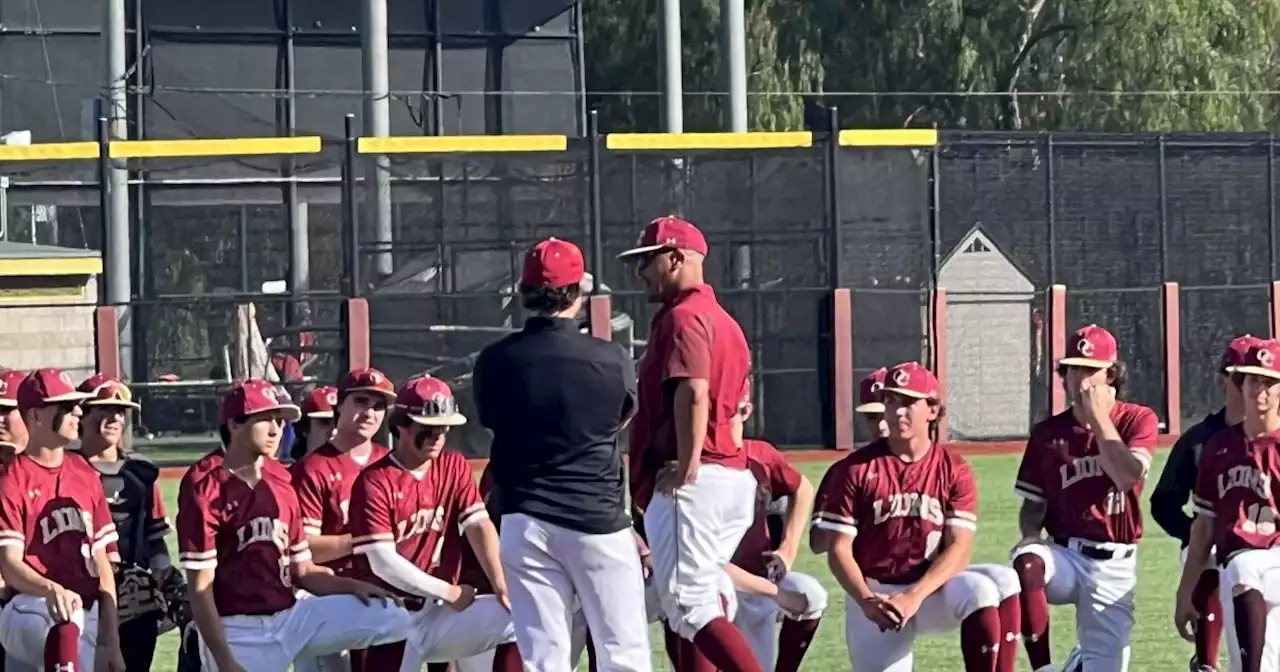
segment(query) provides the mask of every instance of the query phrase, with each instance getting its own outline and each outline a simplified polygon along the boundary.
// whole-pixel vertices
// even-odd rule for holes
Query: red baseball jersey
[[[340,451],[330,444],[326,444],[305,456],[291,467],[292,479],[298,497],[304,532],[307,536],[338,535],[349,533],[349,505],[352,489],[357,477],[365,467],[377,462],[390,451],[386,447],[375,443],[369,455],[362,460],[357,460],[349,454]],[[352,558],[349,556],[323,563],[337,574],[344,576],[350,573]]]
[[[885,584],[900,585],[913,583],[922,576],[940,552],[945,528],[949,525],[976,531],[977,491],[973,473],[966,461],[946,447],[935,445],[920,461],[908,463],[892,453],[886,440],[881,439],[849,455],[832,465],[815,505],[815,523],[819,528],[853,537],[853,556],[865,576]]]
[[[290,608],[295,601],[292,577],[294,565],[310,560],[310,553],[303,527],[298,503],[287,468],[271,458],[263,461],[261,479],[253,486],[220,465],[225,453],[218,451],[202,459],[184,478],[180,486],[177,525],[180,564],[184,570],[214,569],[213,596],[220,615],[270,615]]]
[[[117,554],[117,532],[96,470],[80,454],[64,451],[63,464],[53,468],[43,466],[24,454],[16,457],[0,475],[0,546],[21,547],[26,563],[40,575],[80,595],[87,602],[96,601],[99,595],[99,577],[93,553],[100,549]]]
[[[479,594],[493,594],[493,589],[490,581],[469,543],[461,543],[461,568],[459,574],[459,583],[469,585],[476,589]],[[500,516],[496,514],[496,503],[491,501],[493,480],[491,468],[487,465],[480,476],[478,487],[481,497],[486,503],[486,508],[495,525],[499,525]]]
[[[1033,428],[1016,478],[1015,491],[1023,499],[1047,504],[1044,527],[1050,537],[1071,537],[1097,542],[1136,543],[1141,537],[1144,526],[1141,504],[1142,482],[1128,492],[1117,491],[1112,480],[1101,468],[1099,447],[1090,429],[1078,422],[1069,409],[1039,423]],[[1124,442],[1137,458],[1149,465],[1158,434],[1158,418],[1150,408],[1130,402],[1117,401],[1111,413],[1111,419]]]
[[[1280,456],[1277,452],[1280,441],[1280,432],[1251,440],[1247,438],[1241,426],[1237,425],[1219,432],[1204,444],[1193,499],[1196,513],[1212,520],[1218,561],[1224,566],[1236,554],[1244,550],[1272,548],[1280,541],[1277,519],[1280,514],[1277,498],[1277,487],[1280,483]]]
[[[747,460],[744,452],[733,439],[732,421],[738,410],[750,370],[750,351],[741,327],[720,304],[710,286],[701,285],[688,290],[658,310],[653,317],[647,348],[637,371],[638,406],[637,414],[630,426],[630,449],[637,451],[639,472],[633,476],[632,495],[640,509],[647,507],[653,488],[653,480],[666,461],[677,460],[676,433],[673,411],[674,387],[669,381],[692,378],[705,379],[709,382],[710,408],[706,438],[701,455],[702,463],[745,469]]]
[[[414,472],[403,467],[393,453],[367,468],[357,479],[351,498],[351,532],[353,536],[354,575],[396,591],[373,573],[363,553],[375,543],[394,543],[399,553],[424,572],[452,584],[458,581],[461,563],[461,546],[467,542],[461,536],[469,526],[488,517],[474,477],[462,453],[446,450],[439,457]]]
[[[776,499],[787,496],[794,496],[803,477],[772,444],[762,440],[746,439],[743,446],[748,459],[748,466],[757,480],[755,516],[753,523],[744,535],[732,559],[732,563],[753,574],[764,577],[768,575],[765,554],[771,550],[767,519],[769,506]]]

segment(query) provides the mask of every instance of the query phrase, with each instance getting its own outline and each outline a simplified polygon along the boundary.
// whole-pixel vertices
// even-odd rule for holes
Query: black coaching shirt
[[[626,509],[623,461],[617,437],[637,405],[635,363],[621,346],[580,333],[576,320],[533,316],[519,331],[487,347],[478,357],[473,374],[474,395],[480,423],[493,433],[490,457],[497,507],[504,514],[522,513],[554,525],[589,534],[608,534],[627,528],[631,523]]]
[[[1158,482],[1150,498],[1150,511],[1153,518],[1166,533],[1179,540],[1184,548],[1188,545],[1193,518],[1185,512],[1185,505],[1190,499],[1196,483],[1203,446],[1211,437],[1227,428],[1224,409],[1209,415],[1181,435],[1172,448]]]

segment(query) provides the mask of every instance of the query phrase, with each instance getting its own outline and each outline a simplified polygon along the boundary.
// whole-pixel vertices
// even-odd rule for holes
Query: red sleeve
[[[13,470],[6,470],[5,475],[0,476],[0,547],[15,546],[21,549],[25,547],[25,532],[26,510],[25,499],[11,475]]]
[[[1216,507],[1219,497],[1216,483],[1219,470],[1215,456],[1220,446],[1219,439],[1212,438],[1203,445],[1201,461],[1197,472],[1196,481],[1192,496],[1193,509],[1196,515],[1200,515],[1210,519],[1216,517]]]
[[[316,470],[309,467],[315,460],[304,459],[291,467],[293,486],[296,492],[301,516],[302,527],[307,535],[320,535],[323,521],[324,505],[326,497],[324,492],[325,480]]]
[[[688,311],[677,310],[672,313],[673,328],[672,343],[664,368],[663,380],[680,379],[700,379],[709,380],[710,376],[712,344],[712,330],[709,317],[692,313]]]
[[[395,533],[392,521],[392,502],[385,487],[375,476],[378,472],[367,472],[358,477],[354,485],[350,501],[350,527],[352,536],[353,554],[376,543],[395,542]]]
[[[977,531],[977,514],[978,500],[976,482],[972,469],[962,458],[956,457],[953,466],[953,477],[947,501],[944,505],[943,513],[946,525]]]
[[[151,506],[148,515],[147,540],[153,542],[163,541],[171,529],[162,493],[157,484],[153,483],[151,494]]]
[[[1043,472],[1039,458],[1039,452],[1037,448],[1041,442],[1034,430],[1028,440],[1017,473],[1014,489],[1015,494],[1026,500],[1039,503],[1045,502],[1045,496]]]
[[[178,501],[177,530],[180,566],[185,570],[195,570],[214,569],[217,565],[217,555],[216,542],[217,524],[206,498],[202,497],[197,484],[185,479],[180,486]]]
[[[824,480],[824,484],[816,499],[814,511],[814,525],[820,529],[834,532],[852,537],[857,536],[857,487],[853,479],[852,470],[843,461],[833,464]]]
[[[292,514],[283,519],[296,521],[288,528],[289,555],[291,564],[297,564],[311,561],[312,557],[307,537],[307,532],[303,524],[296,524],[302,520],[296,498],[284,497],[277,497],[277,499],[285,501],[287,506],[293,508]],[[282,487],[290,487],[287,479]]]
[[[801,473],[792,466],[782,453],[769,445],[768,450],[767,474],[772,495],[775,499],[782,496],[791,496],[795,494],[803,477]]]
[[[1139,406],[1126,431],[1122,438],[1131,451],[1137,452],[1149,467],[1152,450],[1156,447],[1159,431],[1159,423],[1155,412],[1145,406]]]
[[[459,532],[465,532],[468,527],[480,521],[488,518],[488,514],[475,479],[465,458],[458,454],[455,460],[457,465],[455,473],[455,488],[454,510],[458,512],[457,516]]]

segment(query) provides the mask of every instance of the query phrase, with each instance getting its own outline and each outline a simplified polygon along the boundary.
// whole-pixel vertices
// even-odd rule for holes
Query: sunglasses
[[[651,251],[638,256],[637,263],[637,267],[641,270],[645,269],[655,260],[661,256],[674,252],[676,248],[664,248]]]

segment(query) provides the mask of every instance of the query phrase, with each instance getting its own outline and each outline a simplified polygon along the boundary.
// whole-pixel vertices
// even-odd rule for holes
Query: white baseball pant
[[[923,601],[915,616],[900,630],[882,632],[878,625],[866,618],[857,600],[846,598],[846,641],[850,660],[853,670],[879,672],[912,672],[914,665],[913,645],[917,636],[949,633],[958,629],[962,621],[979,609],[997,607],[1002,601],[1019,593],[1020,587],[1016,573],[1010,568],[998,565],[974,565],[955,576]],[[890,596],[908,590],[909,585],[889,585],[868,578],[868,586],[874,592]]]
[[[400,668],[401,672],[419,672],[425,663],[451,662],[470,658],[516,640],[510,613],[491,595],[481,595],[461,613],[444,604],[430,604],[418,612],[412,612],[411,624]]]
[[[349,652],[345,651],[335,653],[310,657],[298,657],[293,664],[293,672],[350,672]],[[302,590],[296,590],[295,595],[298,600],[314,597],[309,593]]]
[[[296,658],[311,658],[403,640],[411,627],[411,620],[408,612],[390,602],[378,601],[366,606],[351,595],[312,596],[296,602],[293,607],[274,614],[259,616],[240,615],[221,617],[224,635],[234,658],[242,668],[256,672],[286,672]],[[200,650],[202,672],[214,672],[218,669],[211,653],[201,637]]]
[[[1280,672],[1280,547],[1263,550],[1249,550],[1234,554],[1220,573],[1220,597],[1228,643],[1228,672],[1237,672],[1241,670],[1239,642],[1235,628],[1234,605],[1233,599],[1237,592],[1247,589],[1257,590],[1267,602],[1267,611],[1263,653],[1260,668],[1262,672]]]
[[[1045,589],[1047,600],[1051,605],[1074,605],[1076,609],[1076,628],[1079,652],[1084,668],[1092,672],[1124,672],[1128,670],[1131,650],[1130,638],[1134,624],[1134,591],[1137,579],[1136,545],[1084,541],[1072,538],[1066,547],[1053,543],[1033,543],[1015,550],[1012,557],[1031,552],[1043,560],[1045,567]],[[1090,558],[1079,552],[1082,544],[1128,556],[1104,560]]]
[[[776,601],[769,597],[737,592],[738,609],[734,622],[750,643],[755,654],[764,669],[773,669],[775,664],[777,637],[776,625],[784,618],[792,617],[781,612]],[[782,589],[803,594],[807,600],[807,610],[802,614],[795,615],[795,620],[813,620],[821,617],[827,606],[829,595],[818,580],[806,574],[792,571],[784,575],[778,582],[778,586]]]
[[[37,672],[44,669],[44,652],[48,632],[56,623],[49,615],[45,599],[36,596],[20,594],[14,596],[0,611],[0,643],[5,653],[5,670],[13,672]],[[81,665],[88,670],[94,670],[98,635],[98,609],[96,604],[88,611],[78,610],[72,614],[71,621],[80,629],[80,639],[78,649]]]
[[[588,632],[584,615],[579,609],[574,614],[571,638],[570,669],[576,670],[586,650]],[[475,656],[454,661],[455,672],[491,672],[495,655],[494,650],[489,650]]]
[[[718,588],[724,564],[730,561],[743,536],[754,520],[757,481],[750,471],[732,469],[712,464],[703,464],[698,468],[696,482],[679,487],[671,497],[656,492],[644,515],[644,526],[653,561],[653,579],[667,625],[680,636],[690,641],[705,625],[724,614]]]
[[[524,514],[509,514],[502,517],[501,557],[512,605],[511,616],[521,656],[527,667],[544,672],[569,672],[572,668],[572,624],[577,605],[591,634],[599,672],[648,672],[652,666],[645,615],[633,607],[644,599],[644,587],[641,563],[630,528],[607,534],[586,534],[555,525]]]

